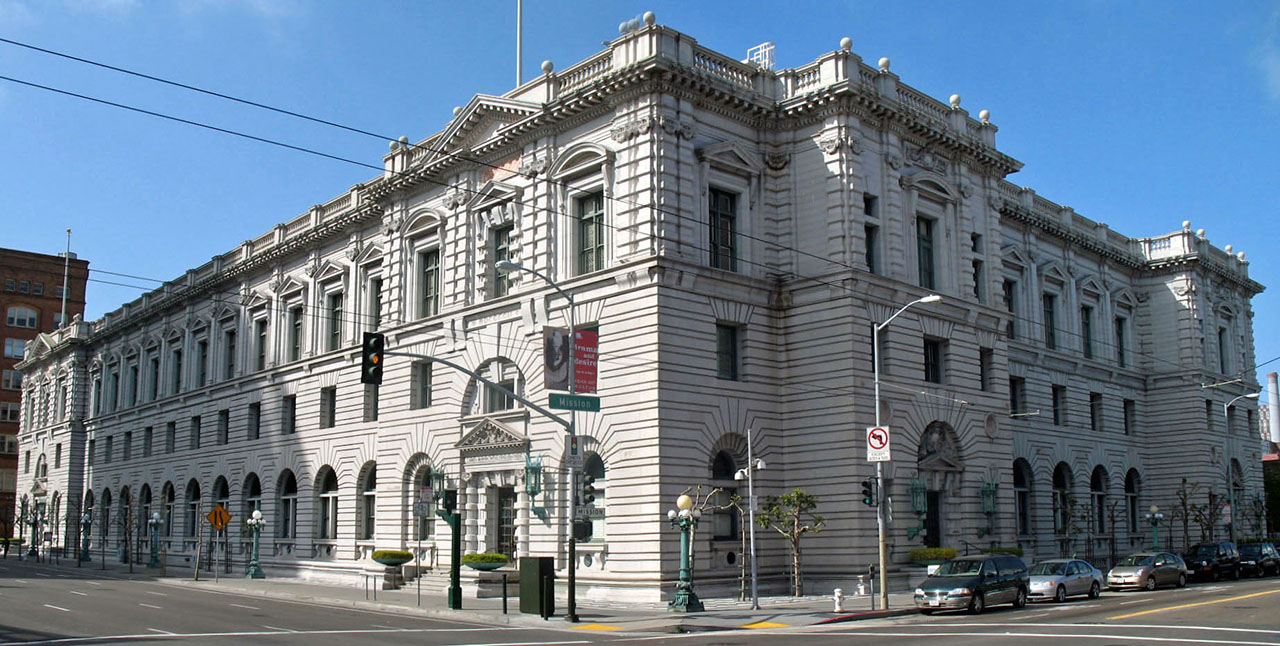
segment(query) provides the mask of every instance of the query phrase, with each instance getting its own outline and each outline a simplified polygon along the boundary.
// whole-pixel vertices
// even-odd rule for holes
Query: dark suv
[[[1027,602],[1030,579],[1025,565],[1019,557],[998,555],[974,555],[954,558],[940,565],[914,592],[914,601],[921,614],[932,614],[935,610],[956,609],[966,609],[975,614],[981,613],[989,604],[1010,603],[1016,608],[1023,608]]]
[[[1200,543],[1192,546],[1184,558],[1193,577],[1216,581],[1228,576],[1238,580],[1241,574],[1240,567],[1240,554],[1234,543],[1226,541]]]
[[[1261,577],[1271,573],[1280,574],[1280,554],[1274,544],[1269,542],[1261,542],[1240,545],[1241,567],[1243,574],[1247,575],[1251,574]]]

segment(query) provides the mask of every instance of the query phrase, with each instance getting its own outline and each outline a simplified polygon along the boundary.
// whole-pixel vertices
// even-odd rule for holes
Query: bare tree
[[[1188,550],[1190,545],[1189,540],[1189,529],[1192,521],[1194,504],[1190,502],[1201,487],[1199,483],[1190,482],[1183,476],[1180,486],[1175,492],[1178,503],[1173,512],[1173,519],[1181,521],[1183,538],[1182,553]]]
[[[1214,540],[1215,528],[1226,498],[1210,488],[1207,495],[1207,503],[1202,505],[1198,504],[1191,506],[1191,515],[1195,523],[1201,528],[1201,541],[1209,541]]]
[[[719,487],[712,488],[704,496],[703,491],[704,485],[700,484],[695,486],[689,487],[682,491],[682,495],[689,495],[693,502],[692,510],[696,510],[701,514],[706,515],[707,511],[725,510],[728,506],[712,504],[713,500],[724,490]],[[690,560],[691,568],[694,561],[696,541],[697,523],[690,528]]]

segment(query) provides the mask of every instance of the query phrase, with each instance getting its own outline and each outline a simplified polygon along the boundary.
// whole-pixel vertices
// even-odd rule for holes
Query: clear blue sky
[[[970,113],[990,109],[1001,149],[1027,165],[1010,179],[1129,236],[1172,232],[1188,219],[1215,243],[1247,252],[1252,277],[1271,289],[1254,300],[1257,361],[1280,357],[1276,336],[1280,259],[1268,249],[1280,236],[1280,0],[1225,3],[1091,0],[1083,2],[611,2],[526,0],[524,78],[534,76],[545,58],[561,69],[596,52],[617,34],[617,23],[653,9],[659,23],[684,31],[713,49],[739,57],[762,40],[776,42],[778,68],[805,64],[851,36],[854,51],[871,63],[886,55],[903,81],[941,100],[958,92]],[[474,93],[503,94],[514,85],[515,0],[463,2],[248,0],[0,0],[0,36],[50,48],[413,141],[439,130]],[[73,249],[95,269],[169,280],[376,174],[361,168],[0,81],[0,246],[52,253],[63,250],[65,228],[74,229]],[[239,106],[0,43],[0,74],[380,164],[387,142]],[[137,290],[91,282],[87,314],[93,319],[140,295]],[[144,285],[145,281],[96,274],[101,279]],[[1259,371],[1280,369],[1280,360]]]

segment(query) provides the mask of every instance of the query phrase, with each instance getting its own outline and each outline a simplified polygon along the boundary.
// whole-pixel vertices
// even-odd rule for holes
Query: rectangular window
[[[515,406],[515,399],[508,393],[493,387],[486,385],[485,390],[484,405],[486,413],[490,413],[513,409]],[[510,392],[514,392],[515,381],[511,378],[497,380],[498,385]]]
[[[181,392],[183,387],[183,353],[181,349],[175,349],[171,351],[171,394],[177,394]]]
[[[336,420],[336,386],[320,388],[320,428],[331,428],[335,426]]]
[[[343,293],[335,293],[328,296],[328,350],[333,351],[339,349],[342,345],[342,322],[344,303]]]
[[[254,341],[255,369],[259,371],[265,369],[266,365],[267,345],[267,322],[264,318],[254,321]]]
[[[122,448],[123,454],[122,459],[126,461],[130,460],[132,456],[132,431],[125,431],[123,438],[123,444]]]
[[[371,329],[376,331],[380,329],[382,325],[382,304],[383,298],[382,289],[383,283],[381,277],[374,277],[369,280],[369,320],[371,324]]]
[[[1116,317],[1114,321],[1116,349],[1116,356],[1119,367],[1126,367],[1126,340],[1125,336],[1126,324],[1126,319],[1123,317]]]
[[[576,199],[576,208],[578,220],[578,244],[577,273],[584,274],[598,271],[604,268],[604,202],[602,193],[594,193]]]
[[[916,235],[918,262],[919,285],[927,289],[935,289],[934,220],[918,215],[916,219]]]
[[[149,457],[152,455],[154,436],[154,432],[153,427],[149,426],[144,428],[143,447],[143,458]]]
[[[152,356],[150,360],[150,384],[149,401],[153,401],[158,400],[160,379],[160,361],[158,356]],[[112,400],[111,397],[107,397],[109,402]]]
[[[165,450],[166,453],[173,453],[176,449],[176,421],[171,421],[166,423]]]
[[[492,229],[490,233],[492,265],[490,271],[494,298],[506,296],[510,290],[513,278],[498,268],[499,263],[512,260],[510,245],[514,225],[504,225]]]
[[[1016,281],[1005,279],[1002,284],[1003,294],[1003,303],[1006,310],[1010,315],[1009,320],[1006,325],[1006,336],[1010,339],[1016,339]]]
[[[1205,400],[1205,414],[1206,428],[1209,433],[1213,432],[1216,425],[1215,422],[1215,407],[1214,402],[1210,400]]]
[[[1080,316],[1082,347],[1083,356],[1087,359],[1091,359],[1094,357],[1093,348],[1093,307],[1085,306],[1080,307]]]
[[[440,306],[440,253],[438,249],[431,249],[419,253],[418,259],[420,281],[419,290],[420,294],[419,313],[419,318],[426,318],[439,314]]]
[[[431,361],[416,361],[412,363],[411,382],[411,409],[422,409],[431,406],[432,400],[432,382]]]
[[[57,414],[56,416],[58,420],[66,420],[69,410],[69,388],[64,379],[58,379],[58,391]]]
[[[984,250],[983,238],[980,234],[974,233],[971,236],[971,252],[975,255],[972,263],[973,271],[974,291],[973,291],[975,299],[980,303],[985,303],[985,291],[986,287],[985,280],[984,260],[985,255]]]
[[[871,218],[878,218],[879,214],[878,197],[872,194],[864,193],[863,196],[863,208],[864,216]]]
[[[1235,406],[1228,406],[1225,410],[1225,432],[1229,435],[1233,433],[1235,421]]]
[[[1090,405],[1090,427],[1092,431],[1101,431],[1103,427],[1102,415],[1103,413],[1103,402],[1101,393],[1091,392],[1089,397]]]
[[[378,420],[379,412],[379,386],[376,384],[366,384],[364,388],[364,411],[363,420],[366,422],[373,422]]]
[[[130,364],[128,371],[128,392],[125,400],[135,406],[140,403],[139,372],[139,368],[137,364]]]
[[[732,325],[716,324],[716,354],[717,378],[731,380],[738,380],[740,372],[739,353],[739,327]]]
[[[55,455],[54,468],[61,468],[62,447],[62,443],[57,443],[55,446]],[[16,445],[12,451],[8,451],[6,452],[16,453]]]
[[[19,285],[18,292],[24,294],[29,293],[30,285],[29,281],[19,281]]]
[[[248,440],[258,440],[261,434],[261,404],[257,402],[248,404],[247,427],[246,435]]]
[[[288,315],[289,320],[288,353],[288,360],[293,361],[298,361],[301,357],[301,348],[303,329],[303,308],[300,306],[290,308]]]
[[[296,395],[288,395],[281,398],[281,428],[282,434],[289,435],[296,433]]]
[[[109,464],[113,461],[114,445],[114,435],[108,435],[105,439],[105,449],[103,459],[103,464]]]
[[[32,286],[32,295],[43,295],[44,291],[44,287],[42,282],[35,282]]]
[[[220,445],[226,445],[229,441],[229,409],[223,409],[218,412],[216,444]]]
[[[868,272],[875,274],[880,274],[882,270],[879,257],[879,226],[875,224],[866,224],[864,227],[865,256]]]
[[[101,409],[102,382],[100,377],[96,377],[92,380],[91,387],[91,415],[95,416],[99,414]]]
[[[23,358],[25,347],[25,340],[17,339],[10,339],[6,338],[4,345],[4,357],[9,358],[15,358],[19,359]]]
[[[1065,424],[1065,419],[1066,389],[1064,386],[1054,385],[1051,390],[1052,400],[1052,416],[1053,424],[1059,426]]]
[[[1217,340],[1219,364],[1219,369],[1221,373],[1225,374],[1229,373],[1230,365],[1229,359],[1228,338],[1227,329],[1224,327],[1219,327],[1217,331]]]
[[[6,279],[4,285],[4,290],[7,292],[12,292],[16,291],[16,281],[12,279]]]
[[[925,338],[923,344],[924,378],[926,382],[935,383],[942,383],[943,379],[943,342],[938,339]]]
[[[96,440],[90,439],[88,442],[88,446],[86,454],[86,458],[88,466],[92,466],[95,464],[96,452]],[[24,469],[24,473],[29,472],[30,462],[30,450],[26,454],[26,466]]]
[[[197,342],[196,373],[195,377],[197,388],[205,386],[207,382],[208,356],[209,345],[207,340],[201,340]]]
[[[193,416],[190,418],[189,433],[189,449],[193,450],[197,450],[201,448],[201,420],[200,416]]]
[[[1025,380],[1020,377],[1009,377],[1009,393],[1010,415],[1019,415],[1027,413],[1025,406]]]
[[[0,404],[0,421],[7,422],[18,422],[20,419],[20,407],[18,403],[5,402]]]
[[[1136,404],[1134,400],[1126,399],[1123,402],[1123,427],[1125,435],[1132,435],[1136,418]]]
[[[979,386],[982,391],[990,391],[990,381],[993,362],[993,350],[989,348],[980,348],[979,353]]]
[[[1056,335],[1056,296],[1052,294],[1042,294],[1042,305],[1043,321],[1045,340],[1045,347],[1048,349],[1056,349],[1057,342]]]
[[[22,377],[22,373],[12,370],[4,370],[2,383],[0,383],[0,387],[9,390],[21,390]]]
[[[709,191],[710,258],[712,267],[737,272],[736,263],[737,258],[736,247],[736,194],[714,188]]]
[[[223,379],[230,379],[234,377],[235,372],[236,354],[237,350],[236,343],[237,338],[235,330],[227,330],[224,334]]]

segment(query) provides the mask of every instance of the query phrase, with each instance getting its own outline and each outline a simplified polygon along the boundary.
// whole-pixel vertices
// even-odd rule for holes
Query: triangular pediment
[[[315,280],[318,282],[325,282],[342,279],[346,274],[346,267],[342,264],[331,261],[324,261],[316,273]]]
[[[1022,249],[1015,245],[1005,245],[1001,251],[1002,256],[1005,262],[1018,265],[1024,268],[1033,266],[1031,259],[1026,256]]]
[[[478,143],[487,141],[500,135],[503,128],[541,111],[541,105],[489,95],[478,94],[457,115],[443,133],[434,140],[433,150],[451,152],[475,147]],[[442,154],[438,152],[431,155],[432,159]]]
[[[762,165],[755,155],[734,140],[705,146],[697,151],[698,158],[709,162],[717,166],[737,171],[742,174],[757,175],[762,171]]]
[[[502,450],[523,449],[528,443],[528,439],[504,424],[500,422],[486,417],[470,430],[458,443],[455,447],[463,451],[473,451],[489,449],[498,449]]]
[[[482,211],[500,203],[509,202],[519,202],[524,190],[517,186],[497,181],[489,181],[477,190],[469,201],[467,207],[476,211]]]

